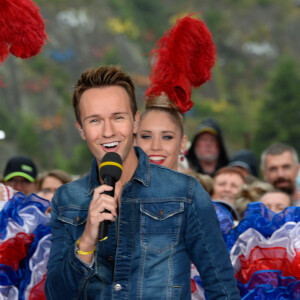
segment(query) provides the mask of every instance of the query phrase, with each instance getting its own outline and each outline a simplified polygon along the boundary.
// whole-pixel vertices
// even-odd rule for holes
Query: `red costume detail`
[[[17,57],[24,59],[35,55],[39,53],[47,38],[45,31],[45,25],[38,8],[32,0],[0,0],[0,61],[3,63],[10,53]]]
[[[211,34],[203,21],[189,16],[187,16],[177,21],[174,27],[166,32],[162,38],[157,42],[157,47],[152,50],[150,54],[150,59],[154,56],[154,62],[151,69],[150,76],[151,85],[146,89],[146,96],[158,96],[164,91],[176,105],[183,114],[192,108],[193,104],[191,100],[191,87],[198,87],[211,79],[211,70],[214,65],[216,57],[216,48],[212,38]]]

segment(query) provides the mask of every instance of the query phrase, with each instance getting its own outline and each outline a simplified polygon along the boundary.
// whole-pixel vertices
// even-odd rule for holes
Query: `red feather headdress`
[[[45,25],[38,8],[32,0],[0,0],[0,61],[3,63],[10,53],[17,57],[24,59],[35,55],[39,53],[47,38],[45,31]]]
[[[150,73],[150,78],[151,84],[146,90],[145,96],[149,102],[154,96],[159,96],[164,92],[169,98],[183,114],[192,108],[193,104],[191,100],[191,91],[192,87],[198,87],[211,79],[211,70],[214,65],[216,57],[216,48],[212,38],[211,34],[203,21],[190,16],[186,16],[176,22],[173,28],[167,31],[162,38],[158,41],[157,46],[150,52],[150,59],[155,58]]]

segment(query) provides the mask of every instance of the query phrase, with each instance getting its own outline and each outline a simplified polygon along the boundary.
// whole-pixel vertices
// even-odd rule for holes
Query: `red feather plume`
[[[0,61],[3,62],[10,53],[17,57],[24,59],[35,55],[39,53],[47,38],[45,31],[45,25],[38,8],[32,0],[0,0]]]
[[[150,59],[154,56],[154,61],[150,73],[151,86],[146,89],[146,96],[160,95],[163,91],[169,96],[170,100],[174,102],[181,112],[184,113],[192,108],[193,102],[190,100],[192,87],[198,87],[211,79],[211,71],[216,59],[216,48],[210,33],[204,22],[191,16],[187,16],[177,21],[174,27],[166,32],[162,38],[157,42],[157,47],[152,50],[150,54]]]

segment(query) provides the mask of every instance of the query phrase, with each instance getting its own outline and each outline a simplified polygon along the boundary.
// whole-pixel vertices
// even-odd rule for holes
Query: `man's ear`
[[[83,140],[86,140],[86,137],[84,131],[78,121],[76,120],[75,124],[77,129],[78,130],[80,135]]]
[[[140,120],[140,113],[137,111],[135,115],[134,124],[133,133],[135,134],[137,133]]]

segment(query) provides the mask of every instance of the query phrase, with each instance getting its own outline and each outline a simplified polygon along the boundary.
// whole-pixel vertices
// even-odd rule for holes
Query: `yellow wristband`
[[[86,252],[79,249],[79,243],[80,239],[78,239],[76,243],[77,245],[76,253],[82,255],[86,255],[93,254],[95,251],[96,247],[96,245],[92,251]]]

